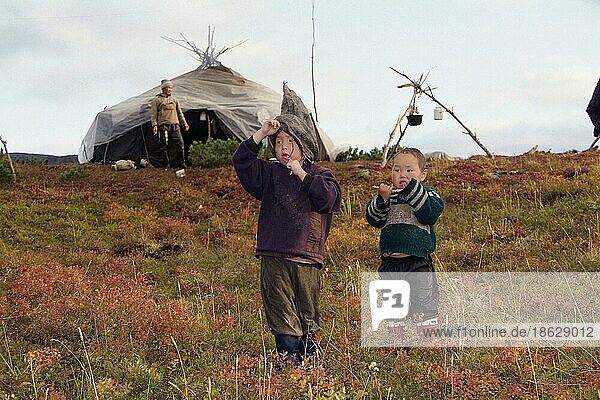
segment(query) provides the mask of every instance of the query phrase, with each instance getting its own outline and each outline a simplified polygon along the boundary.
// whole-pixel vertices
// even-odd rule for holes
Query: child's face
[[[294,138],[285,131],[282,131],[277,134],[275,141],[275,157],[281,164],[286,165],[291,161],[295,160],[300,161],[302,158],[302,152],[300,147],[297,143]]]
[[[403,189],[410,181],[413,178],[420,182],[426,178],[426,171],[422,171],[419,166],[418,159],[413,154],[407,153],[401,153],[396,155],[392,169],[391,177],[393,186],[396,188]]]

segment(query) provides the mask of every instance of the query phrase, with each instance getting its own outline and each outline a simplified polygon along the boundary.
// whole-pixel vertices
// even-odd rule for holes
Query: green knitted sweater
[[[379,247],[380,255],[388,253],[402,253],[427,258],[436,248],[436,238],[434,230],[434,225],[444,209],[444,202],[440,196],[430,188],[422,186],[417,180],[413,179],[403,190],[394,189],[390,198],[386,203],[380,195],[370,200],[367,206],[365,215],[369,224],[381,230]]]

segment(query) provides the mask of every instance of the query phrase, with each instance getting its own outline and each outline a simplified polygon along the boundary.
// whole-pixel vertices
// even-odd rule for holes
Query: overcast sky
[[[385,144],[399,113],[405,109],[412,91],[395,87],[406,82],[388,67],[393,67],[413,77],[429,72],[427,83],[436,88],[434,95],[455,112],[494,154],[519,154],[538,144],[539,149],[557,152],[587,148],[593,139],[591,122],[585,111],[600,74],[600,0],[480,0],[444,1],[315,0],[315,79],[319,122],[337,146],[346,144],[368,150]],[[311,0],[196,1],[170,0],[121,1],[57,0],[0,0],[0,69],[4,83],[0,99],[0,134],[8,143],[10,151],[63,155],[76,153],[97,112],[158,85],[163,78],[172,78],[199,66],[189,53],[160,36],[177,37],[181,33],[204,48],[209,24],[215,27],[215,45],[219,48],[246,40],[244,44],[224,54],[220,61],[248,78],[280,92],[284,79],[312,109],[311,68]],[[483,152],[447,114],[442,121],[433,121],[434,104],[423,96],[416,104],[424,115],[423,125],[408,130],[402,144],[428,151],[441,150],[460,157]]]

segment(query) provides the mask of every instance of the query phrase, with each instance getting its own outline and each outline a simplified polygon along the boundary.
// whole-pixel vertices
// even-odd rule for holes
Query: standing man
[[[173,85],[170,80],[161,80],[161,87],[162,92],[156,95],[153,100],[151,106],[151,122],[154,135],[160,134],[159,140],[163,145],[166,161],[167,159],[167,168],[174,166],[178,168],[185,168],[184,141],[180,129],[180,125],[183,126],[184,131],[188,131],[189,127],[182,112],[177,99],[172,95]],[[177,149],[177,160],[172,163],[168,156],[168,140],[172,140]]]
[[[600,137],[600,80],[599,80],[586,110],[594,126],[594,137]]]

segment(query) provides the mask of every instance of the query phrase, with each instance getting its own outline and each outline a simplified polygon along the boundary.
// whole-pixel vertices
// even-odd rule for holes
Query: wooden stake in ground
[[[389,67],[395,72],[407,79],[411,83],[399,86],[399,88],[408,87],[413,87],[416,96],[417,95],[424,94],[434,102],[440,106],[449,114],[465,129],[464,133],[469,135],[486,154],[488,157],[493,158],[493,154],[485,147],[477,137],[475,133],[468,128],[454,113],[454,112],[443,104],[433,96],[433,90],[430,86],[424,87],[422,85],[424,81],[422,74],[418,81],[412,79],[405,74],[398,71],[392,67]],[[390,139],[384,151],[384,157],[382,161],[382,166],[386,164],[387,160],[387,155],[392,139],[392,135],[390,135]],[[396,129],[391,133],[395,134]]]
[[[13,177],[14,180],[16,180],[16,174],[13,163],[7,148],[7,143],[0,135],[0,142],[1,142],[3,146],[8,159],[11,170]]]

